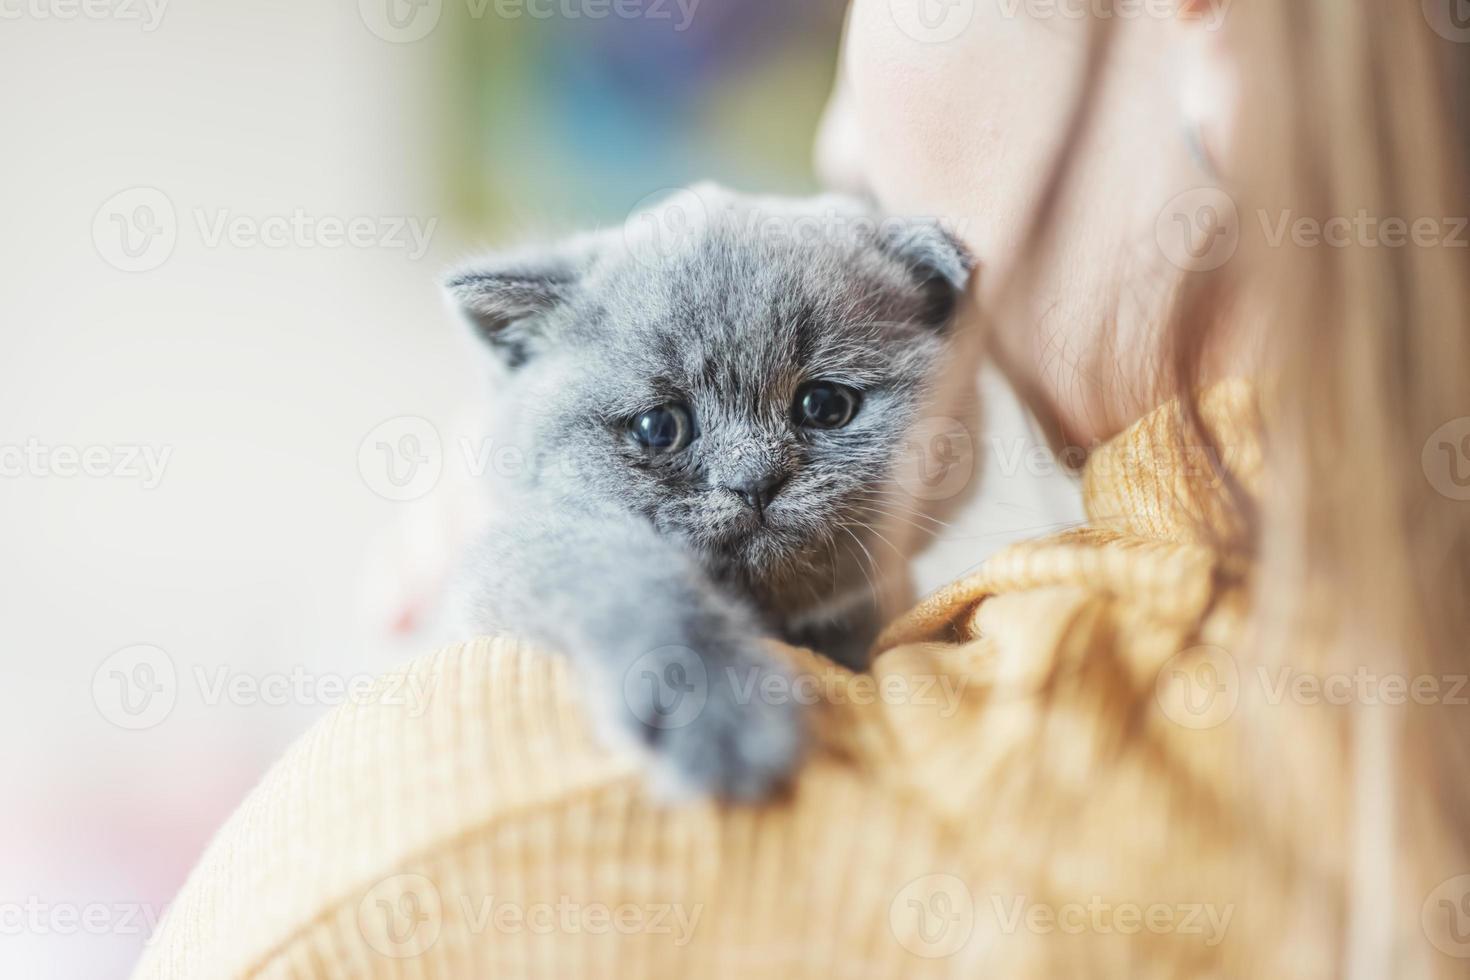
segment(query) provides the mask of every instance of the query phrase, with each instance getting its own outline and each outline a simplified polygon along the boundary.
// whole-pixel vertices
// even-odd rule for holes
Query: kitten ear
[[[444,287],[475,333],[512,369],[520,367],[532,356],[537,343],[544,335],[544,317],[569,299],[583,277],[589,257],[585,249],[568,247],[554,250],[525,250],[488,256],[448,276]]]
[[[906,267],[924,295],[924,307],[920,319],[936,327],[948,325],[967,287],[977,263],[967,247],[937,221],[916,219],[897,222],[887,222],[881,227],[878,239],[879,247]]]

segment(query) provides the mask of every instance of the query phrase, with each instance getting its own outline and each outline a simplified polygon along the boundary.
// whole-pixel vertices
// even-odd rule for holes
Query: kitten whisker
[[[872,495],[860,493],[852,495],[860,502],[868,503],[897,505],[901,511],[911,516],[930,521],[945,528],[949,528],[953,525],[913,507],[903,506],[903,501],[907,500],[902,494]]]
[[[872,507],[855,507],[854,510],[862,513],[875,514],[885,518],[901,522],[923,533],[928,534],[937,538],[941,535],[941,531],[918,523],[903,515]]]
[[[838,523],[836,526],[842,529],[861,549],[871,566],[874,575],[879,574],[876,563],[871,553],[857,536],[845,523]],[[871,594],[875,596],[880,593],[876,582],[861,560],[854,554],[854,560],[867,581]]]
[[[904,552],[891,542],[887,537],[883,535],[872,525],[862,521],[858,521],[853,525],[872,534],[877,538],[890,547],[899,557],[901,561],[906,561],[907,557]]]

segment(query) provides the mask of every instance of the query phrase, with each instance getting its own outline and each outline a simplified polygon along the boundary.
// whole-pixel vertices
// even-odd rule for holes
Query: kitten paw
[[[687,646],[667,646],[643,655],[625,675],[623,691],[628,723],[635,737],[653,756],[655,793],[665,799],[713,797],[731,801],[754,802],[768,798],[786,785],[801,760],[805,740],[801,714],[787,675],[762,652],[742,651],[736,655],[702,655]]]

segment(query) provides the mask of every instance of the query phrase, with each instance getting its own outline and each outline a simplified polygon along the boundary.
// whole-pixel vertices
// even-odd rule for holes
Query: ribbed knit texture
[[[813,977],[817,978],[1312,975],[1310,924],[1287,920],[1269,889],[1274,858],[1237,807],[1238,731],[1230,721],[1203,729],[1180,724],[1157,684],[1161,667],[1196,644],[1234,644],[1244,618],[1240,595],[1218,591],[1218,558],[1191,534],[1183,515],[1209,511],[1181,498],[1177,459],[1165,458],[1165,408],[1096,454],[1084,482],[1093,526],[1013,548],[929,599],[886,631],[871,681],[909,694],[879,699],[854,676],[803,651],[780,649],[799,671],[823,678],[824,702],[809,713],[815,749],[789,797],[758,808],[659,804],[646,795],[638,760],[601,748],[576,705],[576,682],[558,658],[488,638],[444,649],[407,667],[431,692],[422,715],[389,699],[400,679],[385,679],[379,702],[343,708],[320,722],[268,774],[208,847],[135,975],[139,978],[280,977]],[[1243,413],[1248,393],[1233,386],[1213,394],[1210,412],[1227,422]],[[563,918],[569,903],[585,914],[605,907],[611,922]]]

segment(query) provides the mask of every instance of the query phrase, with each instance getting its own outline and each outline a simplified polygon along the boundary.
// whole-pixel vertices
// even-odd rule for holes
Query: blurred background
[[[218,825],[292,739],[369,677],[428,650],[437,639],[419,623],[457,533],[455,495],[467,480],[456,436],[473,416],[477,371],[438,294],[441,272],[485,244],[622,219],[650,194],[708,177],[748,190],[810,192],[812,137],[835,70],[843,7],[839,0],[133,0],[7,0],[0,5],[0,131],[6,136],[0,244],[0,748],[7,790],[0,812],[0,977],[125,977],[161,913]],[[1025,453],[1033,444],[1006,395],[989,382],[991,435],[1011,458],[993,466],[984,495],[923,567],[927,586],[963,572],[1008,541],[1076,517],[1071,484]]]

